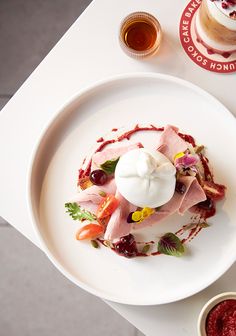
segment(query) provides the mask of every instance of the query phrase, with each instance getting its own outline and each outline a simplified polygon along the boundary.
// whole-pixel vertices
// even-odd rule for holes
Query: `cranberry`
[[[236,1],[234,0],[226,0],[227,4],[230,6],[234,6],[236,3]]]
[[[206,199],[206,200],[197,204],[198,207],[203,209],[206,210],[211,210],[214,206],[214,205],[213,201],[209,198]]]
[[[125,243],[127,243],[132,244],[135,240],[134,241],[134,236],[131,234],[129,234],[129,235],[121,237],[120,240],[120,242]]]
[[[177,193],[184,194],[186,190],[186,187],[184,183],[177,181],[176,183],[175,190]]]
[[[121,237],[119,241],[114,244],[114,249],[116,253],[127,258],[132,258],[136,256],[137,256],[138,252],[137,248],[136,243],[132,234],[129,234],[129,235],[122,237]]]
[[[223,2],[222,4],[222,8],[225,9],[229,8],[228,7],[228,4]]]
[[[118,243],[115,246],[115,250],[118,254],[127,258],[131,258],[136,256],[137,254],[137,250],[135,245],[133,244],[130,245],[126,244]]]
[[[107,174],[104,171],[100,169],[96,170],[95,170],[91,172],[89,177],[91,182],[96,185],[103,185],[107,182],[108,178]]]
[[[233,11],[229,14],[230,17],[236,19],[236,11],[235,10]]]
[[[206,219],[215,215],[216,211],[215,202],[208,197],[207,198],[205,201],[199,203],[194,207],[195,211],[193,212],[198,213],[199,213],[202,218]]]

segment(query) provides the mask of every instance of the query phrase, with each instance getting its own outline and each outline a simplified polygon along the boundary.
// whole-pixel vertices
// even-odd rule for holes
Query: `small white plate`
[[[35,149],[29,174],[29,206],[33,224],[45,252],[58,269],[72,281],[89,292],[108,300],[127,304],[144,305],[161,304],[179,300],[199,292],[220,277],[232,264],[236,258],[236,180],[235,176],[236,158],[235,152],[236,140],[236,123],[234,118],[226,108],[208,93],[188,82],[169,76],[150,73],[141,73],[121,76],[103,81],[81,92],[62,108],[48,125]],[[146,258],[126,259],[117,255],[107,248],[95,249],[88,243],[76,241],[74,236],[78,226],[65,212],[64,203],[70,200],[76,192],[77,171],[83,159],[99,137],[107,133],[112,129],[136,123],[163,126],[169,123],[178,126],[182,132],[192,134],[198,143],[206,145],[208,157],[213,165],[217,182],[225,184],[228,188],[225,202],[219,204],[216,216],[209,220],[211,227],[205,229],[188,245],[186,256],[179,258],[164,255]],[[190,215],[182,216],[174,216],[154,227],[158,235],[170,231],[174,232],[190,219]]]

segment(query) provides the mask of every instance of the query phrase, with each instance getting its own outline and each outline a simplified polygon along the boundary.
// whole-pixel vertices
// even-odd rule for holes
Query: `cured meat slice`
[[[75,198],[71,200],[71,202],[75,202],[79,205],[84,209],[93,213],[96,213],[97,208],[99,203],[101,202],[103,198],[102,193],[111,194],[115,194],[116,192],[116,187],[115,180],[113,179],[109,181],[109,182],[102,186],[98,186],[94,185],[78,193]]]
[[[108,148],[103,150],[103,151],[95,153],[92,157],[92,169],[97,169],[105,162],[109,160],[113,160],[118,158],[122,155],[131,150],[143,147],[141,143],[134,143],[136,144],[131,144],[127,146],[119,147]]]
[[[206,195],[204,191],[200,185],[195,177],[188,176],[182,177],[178,180],[184,183],[188,182],[188,180],[190,184],[188,189],[185,194],[185,196],[182,200],[181,204],[178,211],[180,215],[181,214],[182,214],[198,203],[206,200]]]
[[[142,222],[138,224],[134,224],[135,229],[141,228],[153,225],[157,223],[171,215],[177,212],[182,215],[194,205],[198,203],[206,200],[206,196],[202,188],[195,177],[191,176],[183,176],[177,180],[184,184],[186,188],[185,194],[177,193],[176,191],[170,201],[165,204],[157,211],[152,215]]]
[[[157,149],[158,150],[163,154],[168,157],[171,162],[173,162],[174,158],[177,153],[184,152],[188,147],[188,143],[185,141],[177,134],[178,130],[175,126],[167,125],[164,130],[160,137],[160,140],[159,145]]]

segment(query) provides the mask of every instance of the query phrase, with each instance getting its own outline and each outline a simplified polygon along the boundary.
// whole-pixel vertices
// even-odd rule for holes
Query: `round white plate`
[[[235,153],[236,139],[236,126],[235,119],[223,105],[203,90],[185,81],[165,75],[148,73],[121,76],[101,82],[80,93],[61,109],[47,127],[35,150],[29,175],[29,204],[33,223],[46,254],[60,271],[72,281],[89,292],[108,300],[123,303],[139,305],[148,305],[172,302],[192,295],[208,286],[223,274],[236,259],[236,177],[236,157]],[[88,151],[98,138],[115,128],[137,123],[144,124],[152,123],[161,126],[172,124],[178,126],[182,132],[192,134],[199,144],[207,145],[207,154],[213,164],[216,181],[224,184],[228,187],[226,200],[218,205],[217,215],[209,220],[211,226],[200,233],[187,247],[187,254],[183,257],[179,258],[162,255],[153,257],[129,259],[119,256],[107,248],[93,249],[89,243],[76,241],[75,233],[79,225],[70,218],[65,212],[64,204],[76,193],[77,171]],[[174,231],[189,220],[190,215],[183,216],[174,216],[156,226],[155,229],[158,234]]]

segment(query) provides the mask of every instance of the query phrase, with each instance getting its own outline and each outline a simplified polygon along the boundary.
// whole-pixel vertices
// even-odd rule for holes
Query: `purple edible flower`
[[[198,163],[199,159],[200,158],[196,155],[194,155],[187,153],[182,156],[182,157],[175,159],[175,161],[174,163],[177,170],[178,168],[178,170],[182,168],[189,168],[196,165]]]

